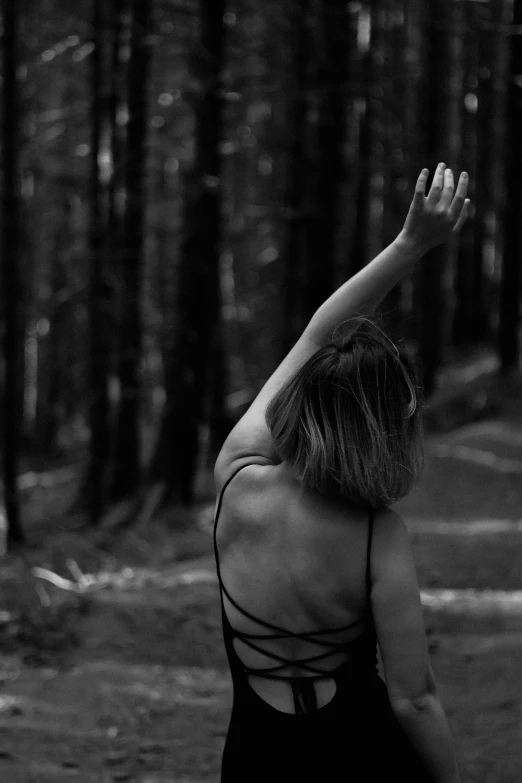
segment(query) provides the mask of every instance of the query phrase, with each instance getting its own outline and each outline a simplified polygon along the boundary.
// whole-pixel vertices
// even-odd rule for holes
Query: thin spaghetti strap
[[[359,619],[339,628],[319,630],[309,632],[301,633],[290,632],[279,626],[267,622],[255,616],[247,611],[239,605],[226,589],[221,577],[218,548],[217,545],[217,525],[221,508],[224,491],[228,485],[240,470],[254,463],[248,463],[239,467],[228,479],[223,486],[219,495],[214,521],[214,528],[213,533],[215,557],[219,584],[222,591],[233,606],[245,616],[263,626],[274,631],[280,632],[280,638],[290,637],[306,639],[318,644],[323,644],[310,638],[316,636],[326,633],[336,633],[351,629],[364,621],[364,617]],[[245,637],[252,638],[267,638],[267,634],[244,634]]]
[[[370,601],[371,585],[371,554],[373,533],[374,512],[372,508],[369,518],[368,532],[367,551],[366,574],[366,584],[367,600]]]
[[[214,528],[213,532],[215,556],[216,560],[218,575],[221,582],[219,563],[219,558],[217,544],[217,537],[216,533],[217,529],[217,524],[221,507],[224,492],[228,485],[240,470],[252,464],[253,463],[249,463],[240,466],[227,480],[224,484],[220,492],[217,506],[214,521]]]

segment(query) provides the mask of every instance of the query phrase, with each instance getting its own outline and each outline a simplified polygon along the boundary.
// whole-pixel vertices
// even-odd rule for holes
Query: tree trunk
[[[310,28],[312,22],[308,0],[297,0],[293,6],[293,21],[292,28],[294,32],[293,53],[293,77],[289,91],[290,111],[290,142],[287,162],[288,170],[283,212],[285,219],[285,244],[283,253],[284,267],[284,282],[283,327],[279,344],[281,362],[298,339],[304,325],[300,310],[301,289],[300,282],[300,273],[303,263],[308,267],[307,258],[309,250],[306,240],[306,219],[304,199],[307,173],[305,134],[308,119],[309,105],[308,66],[310,56],[312,39]]]
[[[386,8],[387,14],[387,22],[386,47],[382,81],[383,85],[385,110],[384,125],[388,129],[384,140],[385,159],[384,172],[385,185],[383,204],[383,247],[388,246],[397,236],[402,229],[408,208],[406,190],[407,163],[405,150],[407,135],[407,89],[406,80],[408,76],[408,32],[406,6],[404,2],[398,7],[388,1]],[[397,339],[400,334],[402,323],[402,294],[403,282],[395,285],[383,301],[381,307],[389,333]]]
[[[121,297],[119,357],[118,371],[120,390],[119,407],[116,426],[115,461],[112,488],[112,499],[119,500],[134,493],[141,480],[139,423],[141,382],[140,373],[142,342],[142,316],[141,312],[142,276],[145,245],[147,136],[148,118],[148,92],[152,37],[151,3],[133,0],[131,50],[128,79],[128,96],[129,118],[127,138],[127,153],[125,182],[126,200],[123,237],[123,253],[121,275]]]
[[[427,99],[421,102],[421,108],[423,115],[423,132],[425,143],[423,162],[418,171],[424,166],[429,168],[432,177],[439,162],[451,160],[448,145],[445,112],[447,104],[449,76],[446,67],[448,59],[448,36],[445,28],[446,10],[441,4],[428,2],[425,12],[426,47],[425,52],[425,66],[426,80],[424,89]],[[437,372],[442,362],[443,356],[445,299],[443,289],[443,275],[448,262],[448,245],[433,249],[427,254],[419,267],[417,296],[420,315],[419,356],[422,366],[425,392],[428,396],[435,389]]]
[[[221,171],[219,149],[222,125],[222,100],[220,91],[224,36],[223,18],[225,9],[224,0],[200,0],[201,23],[200,38],[192,63],[194,74],[200,78],[201,90],[196,99],[195,112],[196,153],[192,169],[187,179],[186,186],[176,308],[177,314],[177,328],[165,357],[166,400],[159,438],[150,471],[150,481],[164,483],[166,487],[165,501],[194,502],[194,484],[199,452],[199,431],[203,414],[212,336],[218,322],[219,300],[219,264],[221,240]]]
[[[4,316],[4,394],[2,403],[3,423],[3,476],[8,543],[23,543],[24,537],[20,516],[20,502],[18,490],[19,430],[23,390],[20,386],[20,367],[22,360],[20,299],[22,290],[19,266],[20,234],[19,109],[17,79],[19,32],[19,23],[16,7],[16,0],[5,0],[3,4],[3,77],[2,157],[3,177],[2,209],[3,215],[2,249]]]
[[[492,328],[489,301],[489,283],[485,268],[485,248],[488,237],[488,229],[487,225],[488,213],[494,203],[493,173],[494,157],[490,125],[493,114],[493,93],[495,46],[498,42],[498,32],[502,10],[502,3],[495,4],[476,4],[480,28],[478,40],[479,51],[477,96],[478,100],[476,126],[476,168],[473,223],[474,227],[474,250],[472,288],[472,297],[475,304],[472,314],[471,337],[474,342],[482,342],[491,338]]]
[[[463,114],[462,123],[462,142],[461,168],[469,173],[469,186],[468,195],[476,207],[477,180],[485,176],[485,170],[477,170],[477,112],[479,57],[479,33],[477,29],[477,14],[476,3],[466,3],[465,12],[465,34],[463,38],[463,52],[464,72],[461,110]],[[452,336],[454,345],[469,345],[473,340],[475,316],[480,316],[479,320],[483,321],[484,315],[481,311],[481,286],[482,264],[477,265],[476,220],[468,220],[460,233],[455,290],[457,297]],[[474,216],[480,221],[483,213]]]
[[[68,289],[67,265],[70,255],[71,217],[71,202],[65,193],[58,202],[55,216],[56,226],[49,272],[51,297],[45,310],[48,320],[48,332],[35,335],[38,343],[37,399],[35,436],[40,453],[49,456],[59,453],[58,442],[58,432],[63,420],[64,400],[73,393],[68,372],[67,342],[68,334],[71,328],[71,295]]]
[[[371,9],[371,37],[367,49],[360,57],[360,68],[358,81],[362,95],[359,112],[359,131],[357,169],[357,183],[355,203],[356,213],[351,252],[350,273],[355,274],[371,260],[372,247],[377,243],[370,241],[371,215],[373,196],[373,177],[377,146],[380,142],[379,138],[383,96],[380,81],[382,74],[381,58],[383,45],[382,8],[378,6]]]
[[[419,153],[419,142],[424,136],[423,118],[420,110],[424,102],[425,78],[423,73],[424,65],[423,17],[424,7],[415,0],[403,0],[404,20],[404,33],[405,37],[403,66],[404,70],[403,105],[402,113],[405,166],[404,197],[405,201],[401,229],[402,229],[412,197],[416,180],[422,167],[426,165],[424,155]],[[401,327],[402,335],[413,345],[417,344],[418,334],[418,318],[415,298],[419,298],[418,279],[410,278],[402,281],[401,288],[401,304],[405,317]]]
[[[209,386],[208,419],[209,436],[208,441],[208,449],[205,465],[212,469],[223,444],[236,422],[229,413],[226,404],[227,383],[228,379],[226,349],[224,335],[224,325],[220,318],[212,340],[211,359],[210,363],[211,375]]]
[[[128,57],[126,45],[129,32],[128,27],[128,0],[111,0],[110,30],[111,38],[111,70],[108,100],[108,113],[110,129],[112,168],[112,173],[108,187],[108,207],[109,211],[108,226],[108,233],[114,255],[121,251],[121,240],[123,217],[120,205],[123,182],[122,176],[125,164],[125,134],[119,114],[120,110],[126,108],[127,100],[125,76]]]
[[[511,76],[508,87],[508,122],[506,156],[506,198],[504,220],[504,246],[500,298],[499,348],[502,372],[507,373],[518,367],[520,348],[520,307],[522,264],[522,218],[522,149],[520,141],[522,137],[522,0],[515,0],[513,10],[513,21],[510,33]]]
[[[319,46],[317,80],[315,106],[312,112],[311,143],[307,152],[307,164],[309,180],[309,196],[305,227],[307,248],[303,266],[305,274],[303,289],[303,314],[305,325],[318,308],[333,293],[336,267],[336,241],[339,222],[340,188],[345,175],[344,167],[343,145],[346,135],[347,91],[349,56],[348,42],[350,34],[351,17],[343,0],[330,0],[322,3],[321,16],[321,32],[317,35]]]
[[[125,259],[124,240],[126,149],[126,127],[122,119],[128,108],[127,84],[128,78],[127,70],[130,52],[130,17],[129,0],[111,0],[109,29],[110,33],[110,81],[108,86],[107,107],[112,168],[110,179],[107,186],[107,204],[108,216],[106,240],[108,260],[107,267],[112,303],[111,327],[114,335],[111,347],[110,374],[112,378],[118,374],[117,370],[123,332],[119,327],[124,306],[122,279]],[[117,458],[116,424],[119,405],[110,397],[110,452],[108,469],[109,481],[109,500],[113,500],[113,489]]]
[[[105,34],[106,21],[104,16],[102,0],[95,0],[93,22],[92,84],[91,173],[91,221],[89,239],[89,247],[91,260],[89,286],[90,338],[90,389],[89,412],[91,434],[87,481],[87,501],[90,520],[94,526],[98,523],[104,511],[108,496],[108,484],[107,479],[110,456],[110,412],[108,390],[112,337],[111,308],[112,302],[105,244],[107,224],[105,196],[99,162],[102,145],[102,135],[105,124]]]

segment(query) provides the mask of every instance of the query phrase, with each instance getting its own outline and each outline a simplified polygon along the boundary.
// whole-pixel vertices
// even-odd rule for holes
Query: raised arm
[[[469,201],[465,198],[467,191],[467,175],[462,174],[455,194],[453,176],[442,163],[437,170],[429,195],[425,196],[428,172],[425,168],[419,177],[413,201],[404,228],[396,240],[369,264],[335,292],[318,310],[295,345],[264,385],[250,407],[227,438],[216,461],[215,474],[219,487],[241,461],[276,463],[281,460],[275,451],[265,418],[266,407],[272,398],[309,358],[331,339],[333,330],[344,321],[359,312],[372,311],[399,280],[411,272],[415,263],[431,248],[447,240],[453,232],[458,232],[466,219]]]
[[[314,341],[321,345],[329,340],[335,327],[357,312],[371,313],[394,286],[403,278],[412,272],[416,262],[432,248],[445,242],[462,227],[468,215],[470,201],[466,199],[468,183],[467,173],[462,173],[455,193],[453,173],[442,164],[438,165],[428,197],[425,193],[429,171],[424,168],[418,179],[414,197],[403,229],[397,238],[371,262],[339,288],[318,310],[311,320],[306,330]]]

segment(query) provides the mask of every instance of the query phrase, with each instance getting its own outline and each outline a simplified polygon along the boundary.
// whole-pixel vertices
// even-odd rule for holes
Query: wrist
[[[416,240],[409,236],[402,230],[392,244],[408,264],[414,264],[427,252],[419,244]]]

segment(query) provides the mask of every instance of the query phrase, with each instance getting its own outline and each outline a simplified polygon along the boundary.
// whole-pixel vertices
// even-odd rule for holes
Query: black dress
[[[232,604],[243,614],[274,633],[246,634],[236,631],[229,622],[221,595],[223,634],[233,682],[233,706],[222,758],[221,783],[324,783],[367,783],[392,779],[407,783],[429,783],[431,779],[398,723],[390,707],[386,687],[377,670],[377,642],[370,604],[370,561],[373,524],[373,514],[369,520],[366,575],[367,593],[367,629],[356,639],[344,644],[321,641],[321,635],[340,632],[361,623],[365,618],[342,628],[300,633],[289,632],[252,615],[240,607],[227,591],[221,580],[217,547],[216,529],[224,491],[238,470],[225,483],[219,497],[214,526],[214,545],[217,571],[220,587]],[[289,681],[293,690],[295,713],[284,713],[266,702],[249,686],[248,674]],[[256,640],[292,637],[311,641],[324,650],[311,657],[292,662],[256,645]],[[237,655],[232,642],[235,637],[278,662],[268,669],[253,669],[246,666]],[[318,710],[313,681],[321,679],[334,679],[337,689],[332,700]],[[313,666],[314,662],[326,658],[341,649],[349,657],[342,665],[326,674]],[[308,676],[288,677],[277,673],[291,664],[308,672]]]

